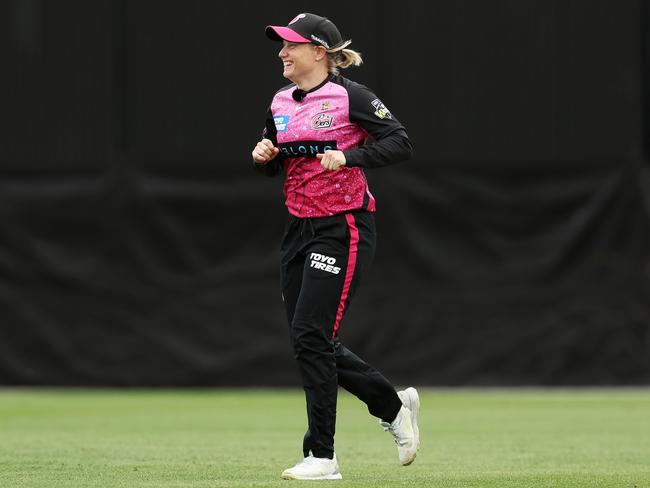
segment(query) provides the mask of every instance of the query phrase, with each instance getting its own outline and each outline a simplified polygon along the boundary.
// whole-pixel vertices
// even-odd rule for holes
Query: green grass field
[[[399,466],[393,441],[357,399],[345,393],[340,393],[336,445],[343,481],[300,482],[280,480],[281,471],[301,459],[300,445],[306,425],[303,395],[297,390],[56,390],[0,389],[0,488],[37,487],[48,488],[71,487],[250,487],[324,483],[355,487],[606,487],[633,488],[650,487],[650,389],[545,390],[539,389],[485,390],[421,389],[421,448],[415,463],[408,467]]]

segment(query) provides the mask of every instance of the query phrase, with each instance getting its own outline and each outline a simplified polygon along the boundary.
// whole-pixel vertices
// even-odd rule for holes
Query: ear
[[[321,46],[315,46],[315,61],[319,61],[328,55],[325,48]]]

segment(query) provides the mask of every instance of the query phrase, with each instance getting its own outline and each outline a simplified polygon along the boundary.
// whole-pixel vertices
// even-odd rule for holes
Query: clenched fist
[[[279,152],[279,148],[274,146],[271,140],[267,139],[263,139],[259,141],[252,152],[252,156],[254,161],[258,164],[266,164],[277,156]]]

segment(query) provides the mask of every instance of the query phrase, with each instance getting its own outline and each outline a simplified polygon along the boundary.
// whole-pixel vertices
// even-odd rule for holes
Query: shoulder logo
[[[277,132],[285,132],[287,129],[288,124],[290,117],[285,115],[279,115],[273,117]]]
[[[380,99],[376,98],[371,103],[375,110],[374,115],[381,119],[392,119],[392,115],[390,112]]]
[[[326,101],[322,103],[321,111],[326,111],[330,109],[330,102],[328,101]]]
[[[323,129],[331,127],[333,122],[333,118],[331,115],[324,113],[320,113],[313,117],[311,121],[311,125],[312,129]]]

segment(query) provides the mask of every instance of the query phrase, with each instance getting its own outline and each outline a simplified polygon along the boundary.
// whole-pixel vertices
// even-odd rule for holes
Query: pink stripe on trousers
[[[348,297],[351,284],[354,274],[356,266],[359,237],[358,229],[353,215],[348,213],[345,216],[347,222],[350,235],[349,252],[344,284],[337,312],[333,330],[333,339],[336,335],[345,309],[345,303]]]

